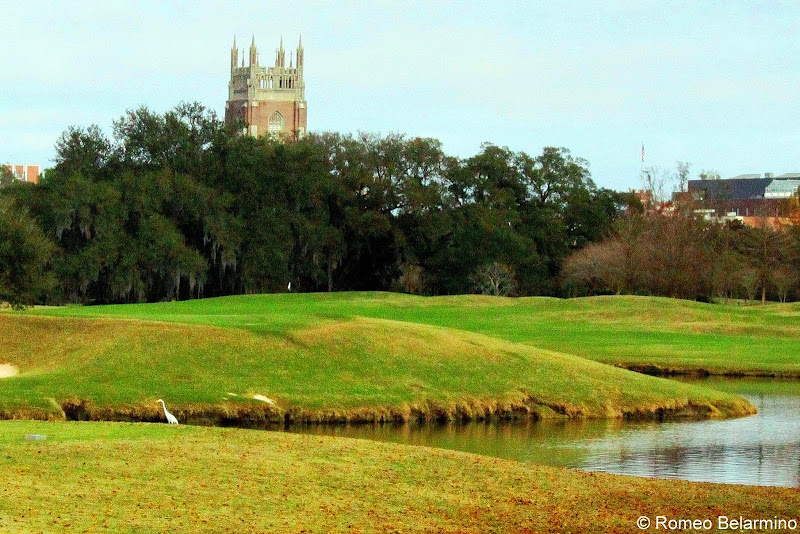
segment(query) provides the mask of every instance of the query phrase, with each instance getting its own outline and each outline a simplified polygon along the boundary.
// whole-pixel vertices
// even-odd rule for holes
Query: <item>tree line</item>
[[[144,108],[128,111],[114,123],[110,139],[97,126],[69,128],[57,141],[55,167],[47,171],[38,185],[0,182],[0,299],[15,303],[121,303],[195,298],[232,294],[285,291],[289,284],[297,291],[387,290],[431,295],[475,292],[502,295],[562,295],[561,265],[570,254],[609,235],[618,217],[637,202],[628,195],[595,186],[586,161],[561,148],[547,147],[535,156],[486,143],[472,158],[449,157],[437,139],[388,135],[320,133],[295,142],[242,136],[198,103],[184,103],[161,115]]]
[[[671,214],[620,218],[607,239],[589,245],[571,255],[564,263],[562,276],[566,293],[571,295],[612,294],[640,294],[709,301],[730,299],[787,301],[798,299],[800,263],[800,225],[790,221],[782,225],[764,216],[752,227],[735,220],[722,224],[705,220],[693,213],[689,205]]]

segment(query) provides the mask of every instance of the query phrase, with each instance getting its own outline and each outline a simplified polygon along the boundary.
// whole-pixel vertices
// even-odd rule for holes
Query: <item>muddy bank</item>
[[[796,371],[745,370],[710,370],[703,368],[684,368],[651,364],[622,364],[618,363],[613,365],[620,368],[652,376],[661,377],[691,377],[704,378],[712,376],[736,378],[773,378],[800,379],[800,370]]]
[[[596,419],[659,420],[686,418],[719,418],[745,416],[755,413],[755,408],[744,399],[738,399],[726,404],[714,404],[684,400],[677,400],[669,404],[659,404],[632,408],[606,407],[600,412],[591,412],[581,407],[540,402],[530,394],[513,401],[483,401],[441,402],[429,401],[392,407],[367,407],[348,409],[332,409],[310,410],[294,407],[283,408],[279,404],[234,402],[209,405],[190,404],[186,405],[174,404],[167,407],[181,423],[194,425],[266,429],[294,425],[323,424],[391,424],[443,422],[464,423],[478,421],[519,421]],[[55,419],[84,421],[165,422],[164,415],[158,405],[112,407],[100,406],[81,400],[61,402],[61,414],[25,414],[36,419]],[[2,418],[19,418],[6,413],[0,413]]]

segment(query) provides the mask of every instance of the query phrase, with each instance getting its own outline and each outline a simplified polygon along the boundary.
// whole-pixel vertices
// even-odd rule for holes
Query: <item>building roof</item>
[[[757,199],[764,198],[765,192],[767,188],[773,180],[772,178],[742,178],[739,177],[735,178],[720,180],[689,180],[688,185],[689,191],[697,192],[701,191],[705,191],[704,200],[724,200]]]
[[[800,187],[800,180],[792,179],[775,179],[765,188],[765,198],[788,198],[792,196],[796,196]]]
[[[763,177],[759,174],[740,174],[729,179],[729,180],[746,179],[756,179],[761,178]]]

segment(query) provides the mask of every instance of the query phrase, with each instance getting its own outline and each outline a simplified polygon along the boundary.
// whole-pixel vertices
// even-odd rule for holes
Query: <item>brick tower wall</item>
[[[305,135],[307,128],[307,106],[304,94],[305,85],[303,79],[303,50],[301,41],[297,49],[298,65],[293,67],[291,57],[287,68],[285,53],[282,42],[276,53],[275,65],[268,67],[258,65],[258,53],[254,40],[250,50],[248,66],[238,66],[239,51],[234,40],[234,46],[231,51],[231,79],[229,85],[229,97],[226,103],[225,120],[228,125],[239,120],[245,125],[244,133],[255,136],[277,134],[285,138],[296,139]],[[270,131],[270,120],[276,111],[282,116],[282,126],[279,131]]]

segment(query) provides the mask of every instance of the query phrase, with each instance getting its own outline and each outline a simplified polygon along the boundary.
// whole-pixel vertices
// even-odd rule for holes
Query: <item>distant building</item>
[[[282,38],[280,46],[276,51],[274,66],[259,66],[259,57],[254,38],[249,51],[249,60],[246,66],[243,52],[239,67],[239,52],[235,38],[231,52],[231,76],[229,84],[229,94],[225,110],[225,121],[229,124],[241,121],[244,125],[245,133],[257,137],[271,134],[297,140],[305,135],[307,127],[307,104],[305,98],[305,84],[303,79],[304,53],[301,38],[296,51],[296,67],[291,52],[287,68]]]
[[[647,190],[641,189],[635,190],[631,189],[628,193],[640,202],[642,207],[646,213],[653,214],[660,214],[672,212],[674,208],[672,200],[663,201],[654,199],[652,192]]]
[[[652,201],[652,195],[650,192],[643,189],[639,189],[635,190],[631,189],[629,192],[632,196],[639,200],[644,207],[646,208],[651,205]]]
[[[702,180],[689,180],[688,189],[695,209],[700,210],[709,217],[726,218],[770,217],[777,218],[788,217],[795,208],[800,186],[800,173],[788,173],[777,176],[766,172],[763,176],[758,174],[745,174],[726,179]]]
[[[40,169],[39,165],[6,164],[5,167],[11,171],[15,178],[21,181],[34,183],[38,183],[39,179]]]

